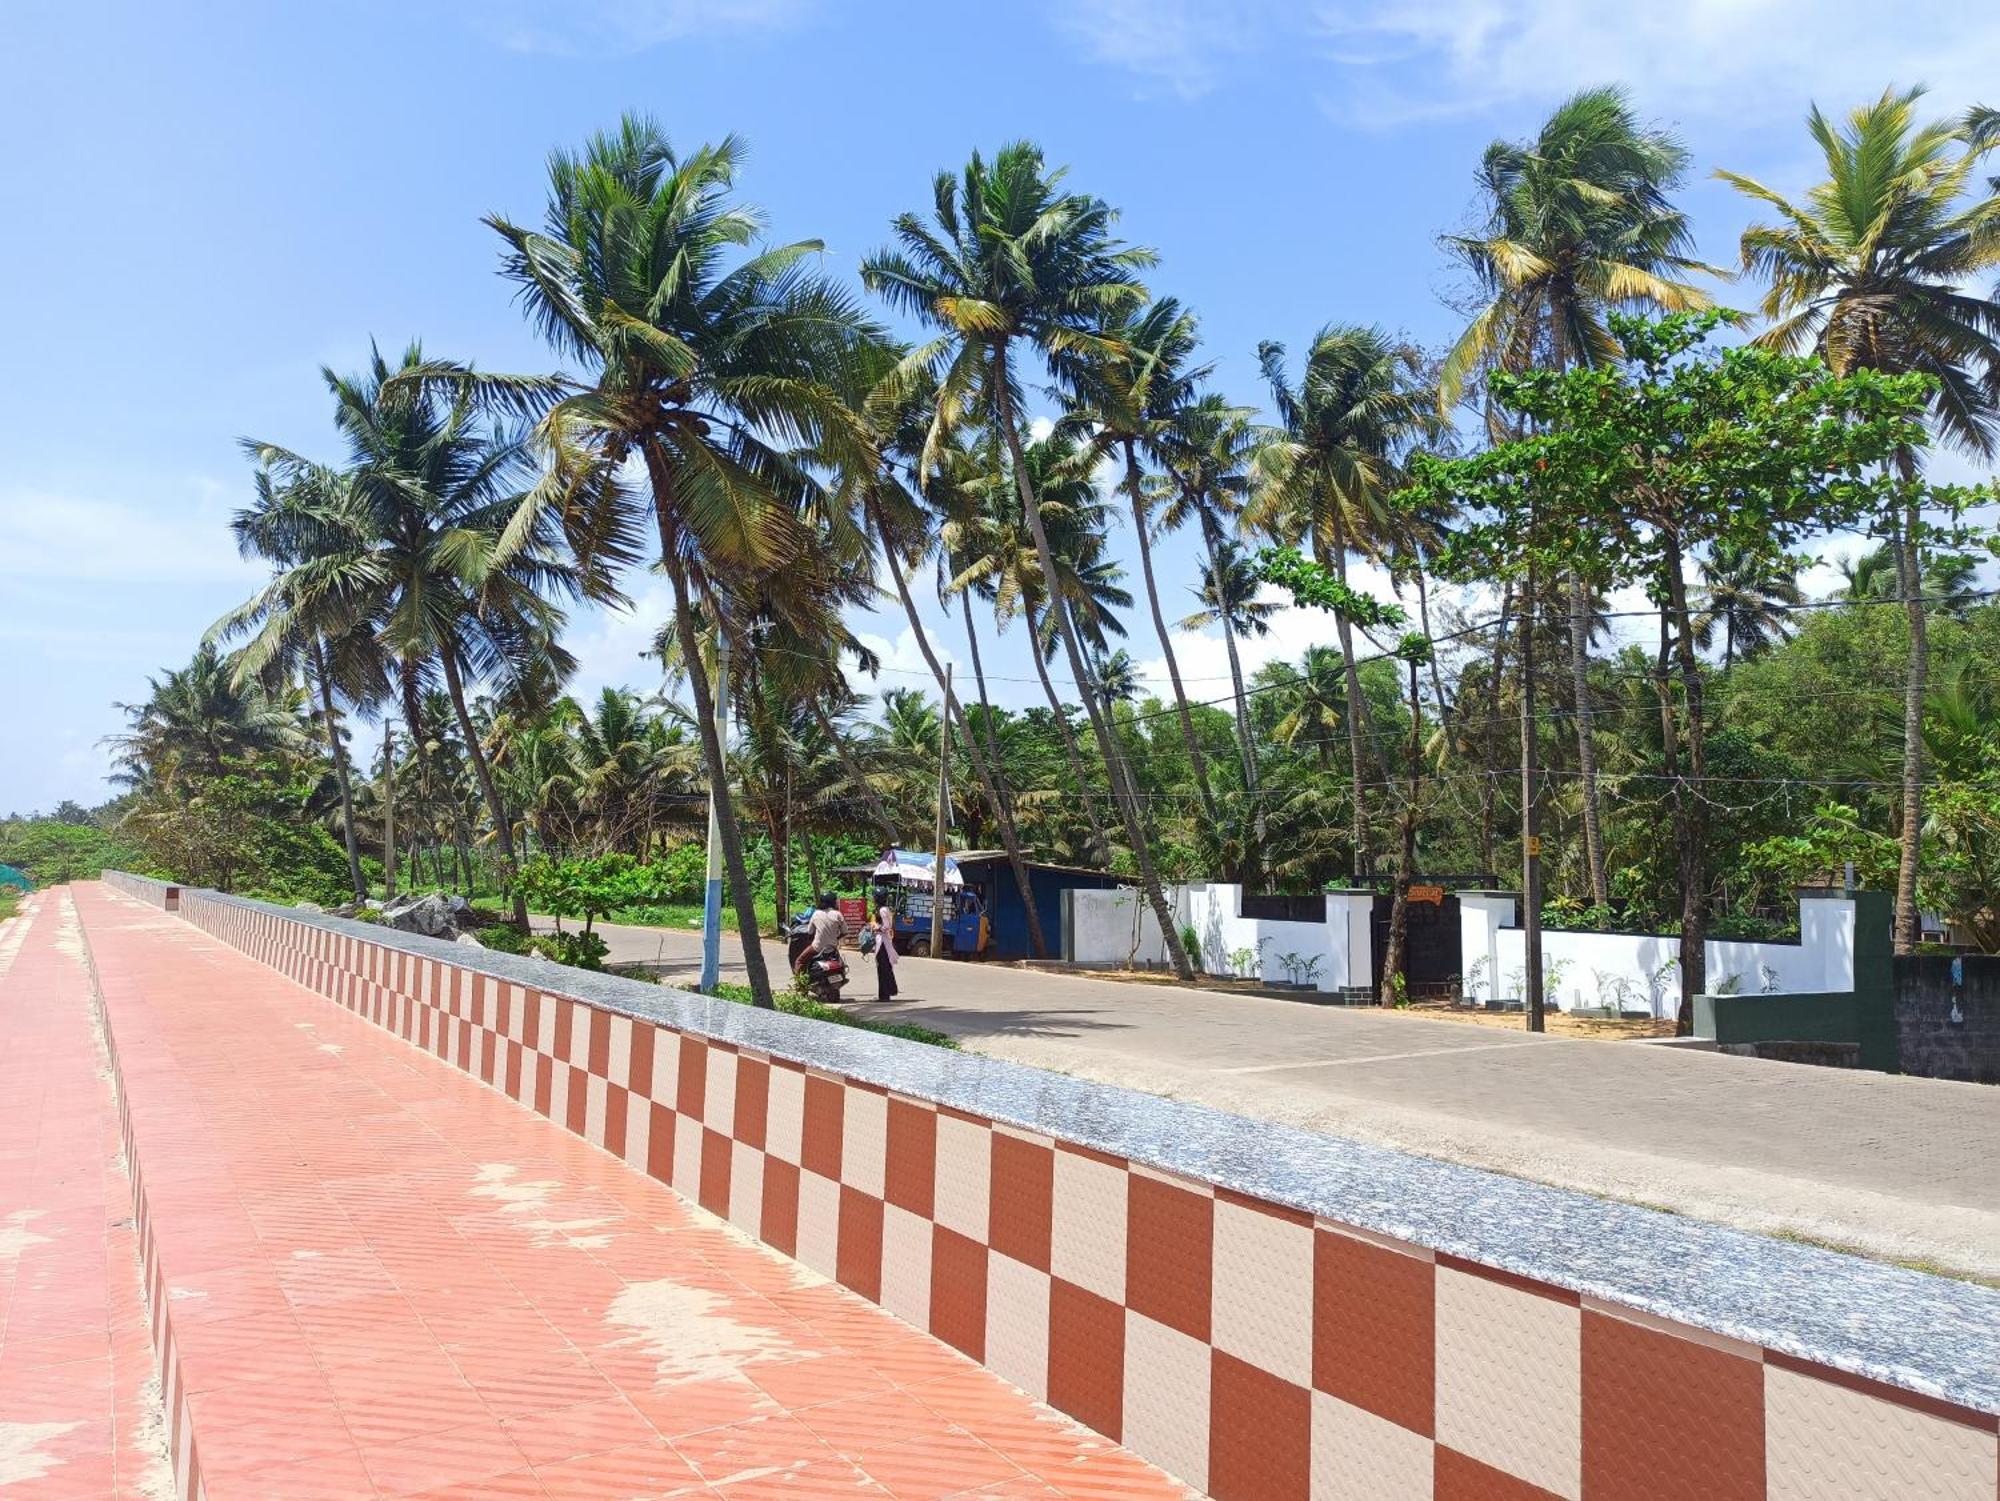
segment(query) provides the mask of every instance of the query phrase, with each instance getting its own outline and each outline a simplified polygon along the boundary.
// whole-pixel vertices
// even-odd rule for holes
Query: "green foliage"
[[[510,924],[502,923],[479,928],[474,935],[482,946],[495,951],[519,955],[530,951],[531,937]]]
[[[321,823],[303,821],[301,814],[314,789],[281,760],[269,757],[255,762],[226,761],[220,775],[183,770],[171,786],[143,793],[123,826],[145,852],[149,868],[169,872],[189,884],[248,894],[286,904],[306,900],[330,906],[350,897],[345,852]]]
[[[776,998],[777,1009],[790,1015],[900,1038],[952,1050],[960,1048],[958,1042],[949,1035],[911,1023],[885,1021],[854,1014],[838,1006],[827,1005],[795,992],[779,992]],[[754,1004],[754,999],[748,986],[727,982],[718,982],[715,993],[719,998],[741,1004]]]
[[[1413,512],[1452,501],[1469,507],[1475,518],[1448,535],[1437,556],[1441,572],[1463,578],[1519,577],[1533,564],[1557,573],[1575,571],[1603,586],[1653,580],[1669,549],[1724,542],[1748,558],[1781,555],[1810,533],[1858,524],[1901,504],[1911,484],[1883,466],[1891,455],[1928,446],[1922,413],[1932,385],[1923,375],[1891,376],[1867,369],[1836,377],[1817,359],[1789,356],[1752,343],[1709,352],[1704,342],[1730,315],[1711,311],[1647,320],[1613,314],[1611,324],[1627,355],[1626,363],[1492,375],[1492,396],[1521,420],[1529,435],[1459,459],[1418,455],[1400,503]]]
[[[11,818],[0,822],[0,862],[20,868],[40,887],[72,880],[96,879],[105,868],[126,870],[136,874],[155,874],[157,868],[134,841],[91,824],[60,817]]]
[[[593,971],[601,970],[609,947],[600,935],[587,931],[578,933],[551,933],[535,935],[530,942],[530,949],[558,963]]]
[[[1361,627],[1400,626],[1408,622],[1408,614],[1396,605],[1384,603],[1341,582],[1318,563],[1306,558],[1294,547],[1265,548],[1257,557],[1258,576],[1289,591],[1297,605],[1323,608]]]
[[[676,890],[677,873],[668,868],[640,861],[629,854],[615,853],[559,858],[542,855],[523,863],[510,886],[510,894],[522,895],[531,910],[561,918],[584,918],[586,936],[595,920],[619,909],[669,900]]]
[[[1853,861],[1857,882],[1864,887],[1893,889],[1899,864],[1899,846],[1893,838],[1864,827],[1855,808],[1831,800],[1815,809],[1804,831],[1793,835],[1772,837],[1750,845],[1743,852],[1747,865],[1792,886],[1840,881],[1847,862]]]

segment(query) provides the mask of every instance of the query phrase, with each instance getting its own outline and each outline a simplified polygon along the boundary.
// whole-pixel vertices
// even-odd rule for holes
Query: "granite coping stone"
[[[972,1113],[1343,1223],[1979,1411],[2000,1414],[2000,1290],[1791,1241],[1781,1240],[1328,1134],[1317,1133],[1032,1067],[767,1011],[690,992],[231,896],[182,887],[183,916],[189,896],[226,903],[450,964]]]

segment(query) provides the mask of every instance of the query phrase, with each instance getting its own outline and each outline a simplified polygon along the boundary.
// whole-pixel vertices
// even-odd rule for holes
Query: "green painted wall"
[[[1785,1041],[1848,1042],[1858,1044],[1861,1067],[1890,1072],[1900,1072],[1900,1054],[1895,1020],[1891,898],[1887,892],[1854,892],[1856,911],[1854,970],[1856,983],[1852,992],[1696,996],[1694,1036],[1722,1043]]]

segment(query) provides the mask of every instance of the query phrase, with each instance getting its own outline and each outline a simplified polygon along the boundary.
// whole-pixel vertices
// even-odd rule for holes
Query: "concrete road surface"
[[[1761,1231],[1790,1233],[1873,1255],[2000,1281],[2000,1088],[1759,1061],[1635,1043],[1559,1039],[1389,1013],[1042,972],[991,964],[906,958],[898,970],[904,994],[888,1006],[873,1004],[873,964],[856,965],[855,1009],[928,1025],[985,1054]],[[699,935],[691,931],[599,925],[615,963],[662,963],[668,983],[693,984],[699,973]],[[741,946],[725,938],[723,978],[742,979]],[[783,970],[783,946],[765,944],[774,972]]]

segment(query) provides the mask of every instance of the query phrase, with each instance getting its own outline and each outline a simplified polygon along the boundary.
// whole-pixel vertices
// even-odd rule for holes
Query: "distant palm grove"
[[[1821,181],[1796,198],[1724,171],[1758,217],[1722,268],[1704,263],[1675,195],[1694,168],[1681,144],[1609,87],[1570,98],[1531,139],[1495,141],[1468,171],[1475,229],[1440,240],[1462,293],[1463,334],[1428,351],[1369,321],[1365,288],[1289,287],[1258,350],[1263,390],[1219,390],[1193,310],[1157,290],[1168,266],[1119,236],[1116,209],[1022,142],[920,183],[859,267],[838,267],[743,198],[735,138],[687,149],[638,115],[550,160],[542,214],[487,219],[506,281],[550,352],[545,370],[506,374],[422,344],[325,377],[340,444],[320,454],[254,436],[236,539],[270,581],[136,698],[116,751],[126,790],[97,821],[154,868],[243,891],[332,903],[382,888],[391,816],[399,886],[471,890],[524,907],[516,874],[531,860],[621,852],[656,868],[655,906],[698,899],[708,796],[720,803],[726,910],[746,937],[874,848],[931,843],[941,736],[951,769],[951,842],[1031,858],[1119,870],[1146,894],[1186,974],[1165,888],[1191,878],[1291,893],[1428,876],[1529,885],[1531,919],[1683,934],[1683,986],[1699,990],[1701,937],[1782,927],[1798,884],[1852,879],[1896,892],[1899,946],[1940,939],[2000,949],[2000,609],[1991,598],[1991,491],[1932,482],[1938,450],[1991,460],[2000,418],[2000,113],[1932,119],[1918,90],[1806,122]],[[639,687],[578,701],[564,631],[579,605],[615,605],[651,577],[672,595]],[[846,622],[867,606],[901,612],[929,673],[888,677]],[[1325,624],[1250,671],[1245,648],[1294,602]],[[1219,632],[1230,679],[1191,680],[1174,654],[1179,630]],[[956,616],[969,650],[953,664],[925,627],[924,600]],[[1839,533],[1845,585],[1810,596],[1801,577]],[[1163,567],[1158,540],[1182,529],[1198,544],[1198,577]],[[993,706],[999,679],[1046,700],[1022,712]],[[0,858],[36,831],[0,823]],[[725,659],[729,725],[713,712]]]

